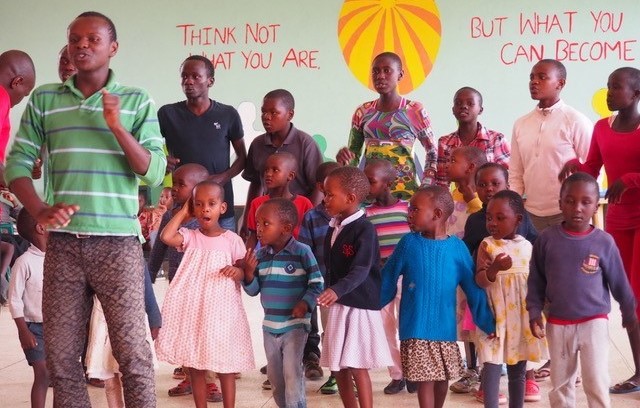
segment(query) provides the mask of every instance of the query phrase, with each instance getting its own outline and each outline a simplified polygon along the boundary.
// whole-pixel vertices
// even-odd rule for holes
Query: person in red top
[[[30,94],[35,85],[35,70],[33,62],[29,55],[23,51],[15,50],[10,50],[0,54],[0,167],[1,182],[4,183],[4,164],[6,149],[10,136],[10,109],[19,103],[25,97]]]
[[[605,223],[605,230],[612,235],[620,252],[629,281],[635,294],[636,299],[640,299],[640,222],[640,114],[638,107],[640,100],[640,70],[630,67],[624,67],[615,70],[608,78],[607,106],[610,111],[618,111],[615,115],[596,122],[588,155],[585,163],[580,163],[577,158],[565,164],[559,176],[561,181],[573,172],[582,171],[596,177],[604,164],[609,186],[605,196],[609,203]],[[635,367],[635,372],[632,377],[610,388],[610,393],[624,393],[640,391],[640,330],[637,325],[633,329],[628,331]],[[636,315],[640,317],[640,305],[636,310]]]

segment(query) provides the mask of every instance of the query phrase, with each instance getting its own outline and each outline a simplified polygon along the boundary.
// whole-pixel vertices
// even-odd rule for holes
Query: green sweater
[[[140,226],[137,219],[139,179],[150,185],[158,185],[164,177],[166,160],[153,101],[145,91],[138,88],[122,86],[115,81],[114,75],[111,70],[105,89],[120,97],[120,119],[123,125],[151,154],[151,160],[146,175],[137,175],[132,171],[120,146],[104,120],[102,109],[102,96],[100,90],[86,99],[74,85],[74,76],[63,84],[49,84],[38,87],[32,94],[21,121],[20,127],[8,158],[5,173],[7,183],[22,177],[30,177],[34,162],[38,158],[41,145],[45,145],[49,155],[48,168],[49,182],[47,186],[53,194],[53,201],[79,205],[80,209],[72,218],[70,224],[57,230],[72,233],[118,236],[141,236]]]

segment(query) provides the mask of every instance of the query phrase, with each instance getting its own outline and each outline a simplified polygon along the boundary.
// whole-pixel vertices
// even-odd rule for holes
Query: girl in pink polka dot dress
[[[246,251],[242,239],[233,232],[223,229],[218,222],[219,215],[225,211],[224,192],[218,184],[211,181],[204,181],[195,186],[192,199],[174,216],[161,233],[162,241],[185,252],[183,259],[167,292],[162,307],[163,324],[156,342],[157,359],[189,368],[195,407],[207,407],[206,369],[217,373],[220,380],[224,408],[235,406],[235,373],[255,369],[249,325],[242,301],[239,281],[243,278],[243,270],[232,265],[243,258]],[[181,224],[192,216],[197,219],[200,227],[196,230],[180,228]]]

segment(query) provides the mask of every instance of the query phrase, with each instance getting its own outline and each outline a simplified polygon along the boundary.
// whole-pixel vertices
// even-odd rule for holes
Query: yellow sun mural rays
[[[431,70],[439,49],[441,38],[441,29],[439,13],[434,1],[430,0],[345,0],[341,10],[338,23],[338,39],[346,62],[354,76],[364,85],[372,89],[370,74],[370,66],[374,57],[383,51],[393,51],[402,58],[405,75],[399,85],[400,93],[405,94],[420,86]]]

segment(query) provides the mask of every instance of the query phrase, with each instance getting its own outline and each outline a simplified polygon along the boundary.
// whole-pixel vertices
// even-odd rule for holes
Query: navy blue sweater
[[[337,302],[343,305],[362,309],[381,310],[380,293],[381,285],[379,245],[375,227],[363,216],[344,226],[331,247],[331,239],[334,228],[330,227],[325,239],[325,260],[327,271],[327,278],[326,287],[332,289],[338,296]]]

